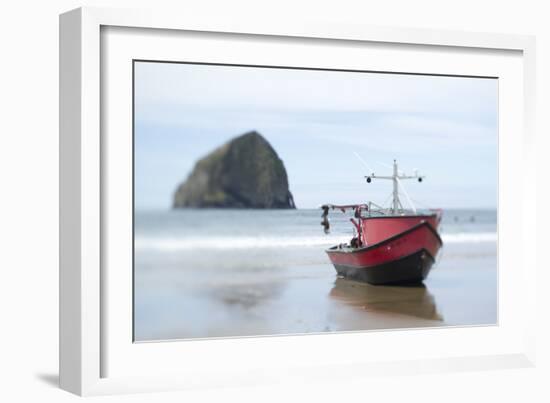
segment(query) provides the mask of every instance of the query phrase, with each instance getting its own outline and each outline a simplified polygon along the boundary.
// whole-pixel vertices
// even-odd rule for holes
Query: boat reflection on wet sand
[[[387,313],[399,314],[428,320],[443,321],[442,315],[438,313],[434,297],[423,283],[405,286],[376,286],[342,278],[337,278],[331,291],[330,296],[335,299],[346,304],[368,312]]]

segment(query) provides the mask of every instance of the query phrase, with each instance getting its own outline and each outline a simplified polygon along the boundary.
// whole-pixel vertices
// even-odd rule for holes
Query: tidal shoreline
[[[423,285],[406,287],[398,286],[374,286],[338,278],[331,264],[280,265],[276,267],[236,267],[226,266],[218,270],[214,267],[200,271],[179,267],[178,259],[167,259],[163,268],[142,258],[136,266],[135,305],[135,334],[138,341],[217,337],[252,336],[429,327],[480,325],[489,325],[497,323],[497,292],[496,243],[491,242],[449,244],[444,249],[439,262]]]

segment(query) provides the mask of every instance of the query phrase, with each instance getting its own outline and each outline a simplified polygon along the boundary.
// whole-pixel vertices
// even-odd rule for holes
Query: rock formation
[[[283,162],[268,141],[256,131],[252,131],[237,137],[216,149],[206,156],[199,160],[185,182],[178,187],[175,193],[173,203],[173,208],[246,208],[269,209],[295,209],[293,198],[289,188],[287,175]]]

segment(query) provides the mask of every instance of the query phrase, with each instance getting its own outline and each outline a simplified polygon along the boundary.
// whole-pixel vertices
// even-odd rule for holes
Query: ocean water
[[[496,259],[497,223],[495,210],[445,210],[440,228],[444,244],[436,266],[422,287],[378,287],[338,279],[324,251],[328,246],[349,241],[353,234],[349,214],[330,211],[331,231],[328,235],[323,232],[320,209],[277,210],[180,209],[176,210],[140,211],[135,212],[134,291],[134,332],[137,341],[214,337],[264,335],[459,325],[495,324],[497,308],[496,279],[497,274]]]

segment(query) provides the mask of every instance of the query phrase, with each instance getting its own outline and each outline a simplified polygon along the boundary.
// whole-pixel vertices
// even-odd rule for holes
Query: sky
[[[137,209],[169,209],[177,186],[187,178],[196,161],[220,145],[247,131],[256,130],[271,143],[286,167],[290,188],[298,208],[315,208],[325,203],[356,203],[372,201],[381,205],[392,192],[391,182],[380,180],[367,184],[364,177],[373,171],[378,175],[391,175],[391,164],[395,158],[401,170],[410,175],[416,170],[426,178],[423,182],[404,181],[405,188],[416,207],[467,208],[495,208],[497,203],[498,79],[311,70],[148,62],[136,62],[134,81],[135,107],[134,144],[135,204]]]

